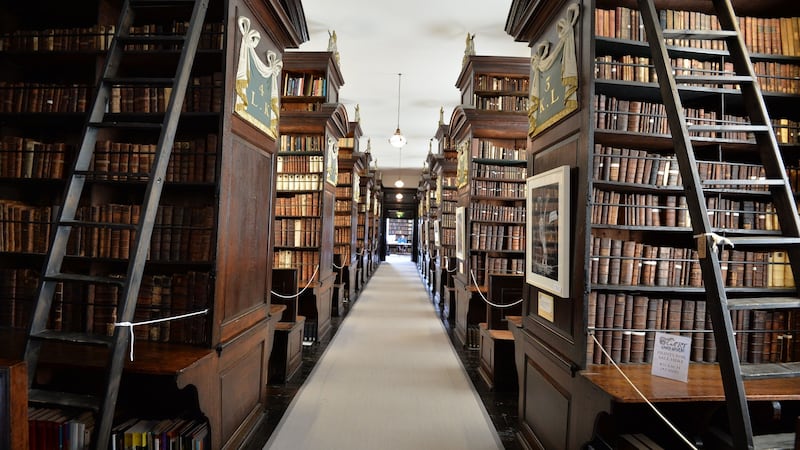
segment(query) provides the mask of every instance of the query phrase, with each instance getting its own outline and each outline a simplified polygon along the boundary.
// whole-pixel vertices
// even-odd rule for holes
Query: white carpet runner
[[[264,449],[348,450],[365,449],[429,449],[433,450],[502,449],[502,444],[478,395],[470,381],[422,284],[415,266],[407,257],[393,255],[381,264],[343,321],[333,339],[291,404]]]

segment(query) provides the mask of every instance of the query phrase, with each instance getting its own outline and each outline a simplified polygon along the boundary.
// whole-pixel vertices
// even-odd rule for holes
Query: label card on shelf
[[[688,368],[690,359],[691,345],[691,337],[685,336],[674,335],[666,333],[656,332],[653,358],[651,374],[662,377],[684,382],[688,382]]]
[[[554,320],[554,299],[553,297],[542,292],[538,292],[538,305],[537,312],[539,316],[551,322],[555,321]]]

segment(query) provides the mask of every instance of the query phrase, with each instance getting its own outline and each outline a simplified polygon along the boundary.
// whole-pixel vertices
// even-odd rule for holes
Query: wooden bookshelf
[[[233,113],[237,51],[242,38],[234,9],[262,36],[256,51],[260,54],[274,53],[279,61],[285,48],[297,47],[308,37],[299,2],[255,5],[251,2],[211,0],[195,61],[157,215],[136,314],[137,321],[173,316],[208,308],[207,316],[135,328],[134,361],[126,364],[116,409],[121,421],[130,417],[149,418],[189,413],[207,423],[211,448],[238,448],[263,417],[267,364],[274,326],[269,299],[272,247],[275,137]],[[44,0],[28,4],[4,4],[0,9],[0,59],[4,68],[0,73],[0,228],[3,234],[0,262],[0,327],[17,332],[27,328],[56,213],[81,137],[98,76],[124,3],[118,0],[71,5]],[[145,184],[138,175],[149,169],[155,146],[136,132],[107,130],[100,139],[91,168],[110,174],[85,181],[90,194],[77,215],[84,219],[100,218],[128,224],[136,222]],[[64,284],[56,298],[55,329],[106,335],[113,326],[118,291],[100,288],[82,293]],[[105,228],[74,237],[63,267],[79,267],[97,275],[124,274],[133,237],[132,231]],[[79,346],[44,346],[39,366],[50,377],[50,384],[74,383],[90,392],[102,383],[94,376],[105,355]],[[112,115],[140,117],[142,122],[161,120],[169,90],[156,86],[114,87],[108,109]],[[168,46],[139,49],[125,61],[134,62],[121,70],[127,77],[141,74],[139,66],[166,73],[174,68],[180,49]],[[174,11],[169,8],[136,19],[132,34],[175,33]],[[19,358],[25,341],[18,339],[6,353]],[[106,181],[128,176],[123,189]]]
[[[434,238],[434,243],[437,247],[437,258],[435,264],[439,277],[438,287],[441,309],[444,315],[454,319],[455,305],[453,279],[456,265],[455,250],[456,237],[455,212],[457,205],[457,151],[451,138],[449,124],[444,123],[442,116],[435,135],[438,145],[437,152],[431,168],[432,173],[436,173],[436,195],[438,199],[439,210],[438,231],[439,237],[438,244]]]
[[[333,52],[290,52],[285,55],[283,78],[285,86],[302,73],[315,80],[323,79],[324,94],[294,95],[289,90],[282,93],[282,100],[314,102],[316,106],[311,110],[283,109],[280,125],[280,149],[278,153],[276,204],[276,231],[274,267],[298,268],[298,288],[309,287],[299,298],[298,313],[306,318],[305,340],[310,341],[322,339],[331,331],[331,307],[334,281],[337,275],[333,272],[334,230],[335,208],[338,172],[338,147],[340,140],[347,136],[348,122],[346,109],[338,101],[338,90],[343,80]]]
[[[524,187],[527,174],[526,145],[527,123],[524,102],[501,102],[502,110],[490,105],[499,97],[519,98],[527,85],[529,67],[528,58],[492,56],[468,56],[456,85],[462,92],[462,104],[454,109],[450,122],[450,135],[458,153],[456,178],[457,192],[457,208],[464,209],[464,224],[456,224],[456,240],[462,239],[463,254],[456,254],[458,269],[454,278],[456,297],[455,333],[462,344],[478,346],[477,340],[468,339],[468,334],[477,338],[478,324],[485,321],[485,305],[479,292],[486,296],[488,273],[522,273],[524,266],[524,216],[525,206]]]
[[[710,425],[699,417],[720,407],[721,387],[714,340],[705,307],[705,296],[670,133],[635,2],[581,2],[577,18],[566,1],[514,1],[506,27],[508,34],[535,47],[542,41],[556,42],[556,20],[574,16],[577,74],[576,108],[543,125],[531,127],[529,170],[535,175],[560,166],[570,167],[571,188],[570,267],[576,268],[568,281],[571,295],[548,300],[548,291],[527,283],[523,293],[522,331],[515,331],[523,348],[518,358],[521,393],[536,384],[536,396],[520,396],[520,412],[546,400],[558,405],[556,417],[542,418],[522,414],[520,438],[527,443],[546,442],[548,448],[572,448],[600,436],[612,442],[618,433],[644,432],[667,449],[675,445],[674,436],[662,426],[647,426],[636,418],[644,409],[618,405],[640,401],[619,393],[618,377],[601,345],[688,436],[716,443]],[[791,50],[798,39],[783,32],[782,24],[791,30],[799,13],[791,2],[764,4],[734,2],[788,171],[797,166],[797,112],[789,106],[800,92],[787,74],[800,69],[800,58]],[[796,361],[797,311],[790,309],[777,313],[733,311],[731,316],[741,363]],[[721,254],[726,285],[743,295],[773,295],[797,291],[782,254],[729,250]],[[749,230],[777,230],[769,192],[749,192],[746,202],[741,190],[718,188],[706,201],[712,227],[727,236],[747,235]],[[752,179],[763,177],[763,169],[744,154],[750,136],[730,133],[712,145],[701,132],[692,137],[701,178]],[[743,105],[728,86],[702,86],[687,90],[683,103],[690,123],[742,123]],[[690,379],[687,385],[649,375],[656,330],[692,337]],[[670,53],[677,74],[720,73],[731,69],[720,43],[686,41],[668,42],[677,49]],[[666,28],[714,29],[717,25],[705,5],[679,2],[656,2]],[[747,384],[747,399],[780,402],[784,408],[796,408],[792,382],[788,379],[768,385]],[[755,434],[795,429],[780,421],[769,421],[753,402]],[[587,426],[600,416],[609,417],[608,423]],[[728,422],[722,410],[720,426],[724,429]],[[552,313],[540,314],[552,305]]]

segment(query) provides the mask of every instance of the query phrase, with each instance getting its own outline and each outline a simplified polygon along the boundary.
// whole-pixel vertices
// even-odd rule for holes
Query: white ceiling
[[[430,142],[438,127],[440,107],[444,107],[444,121],[448,123],[453,109],[461,99],[455,84],[460,73],[467,32],[475,35],[474,42],[476,55],[531,56],[527,43],[516,42],[503,31],[512,0],[302,0],[310,38],[299,51],[327,51],[330,31],[336,31],[341,70],[345,82],[340,91],[339,101],[345,105],[351,122],[355,117],[355,105],[359,105],[363,133],[361,148],[363,152],[370,138],[373,159],[383,174],[384,184],[389,185],[401,175],[407,187],[417,187]],[[401,73],[399,125],[408,142],[401,153],[387,142],[398,123],[398,73]],[[435,140],[432,149],[438,149]]]

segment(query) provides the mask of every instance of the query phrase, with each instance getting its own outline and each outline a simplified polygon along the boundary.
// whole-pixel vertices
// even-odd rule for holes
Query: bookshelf
[[[276,183],[276,223],[274,268],[298,268],[298,287],[310,286],[299,298],[298,313],[306,318],[305,340],[312,341],[323,339],[330,331],[333,287],[336,275],[333,271],[334,229],[338,167],[338,147],[340,140],[347,136],[348,126],[347,112],[342,104],[338,103],[338,89],[344,82],[333,52],[288,52],[284,57],[283,88],[281,98],[283,102],[280,126],[280,148],[278,153]],[[318,91],[295,90],[292,83],[306,83],[312,79]],[[295,109],[296,104],[315,105],[306,109]]]
[[[423,208],[421,235],[422,243],[420,247],[422,266],[427,288],[432,297],[436,300],[436,286],[440,277],[436,270],[436,265],[439,258],[438,251],[435,240],[435,228],[438,222],[440,214],[440,202],[437,189],[437,174],[431,168],[438,157],[429,150],[425,163],[418,191]]]
[[[208,428],[208,446],[229,449],[240,445],[262,418],[268,358],[274,326],[269,299],[273,204],[275,137],[234,113],[236,61],[234,54],[242,39],[237,17],[226,12],[236,9],[262,37],[257,46],[258,54],[274,53],[279,61],[285,48],[296,47],[308,37],[299,2],[253,6],[245,1],[211,1],[194,66],[155,224],[136,313],[136,321],[173,316],[208,308],[207,316],[135,328],[134,360],[125,364],[116,414],[123,420],[191,416]],[[3,241],[0,269],[0,328],[3,356],[20,357],[35,295],[52,226],[80,140],[98,77],[122,8],[122,1],[84,2],[76,6],[45,0],[27,4],[4,4],[0,9],[0,57],[3,69],[0,73],[0,138],[0,195]],[[103,130],[91,168],[110,174],[88,180],[78,214],[84,219],[99,218],[134,224],[145,185],[141,175],[153,157],[153,144],[134,131]],[[118,291],[100,286],[82,292],[65,284],[58,291],[53,325],[56,329],[106,335],[113,324]],[[98,275],[125,274],[132,236],[129,230],[115,228],[75,234],[63,265]],[[72,345],[44,346],[39,368],[52,385],[73,384],[89,392],[101,382],[94,376],[104,360],[103,350]],[[140,118],[142,122],[160,121],[169,92],[161,86],[116,86],[108,106],[112,115]],[[158,73],[173,70],[180,51],[168,44],[155,48],[140,48],[126,59],[134,62],[120,70],[127,76],[142,75],[141,66]],[[172,7],[138,17],[131,32],[138,35],[173,34],[179,27]],[[128,177],[123,189],[108,182],[110,177]]]
[[[456,297],[455,328],[456,336],[462,344],[478,348],[478,324],[486,321],[485,304],[481,297],[487,294],[488,273],[521,273],[524,267],[524,214],[525,208],[524,185],[527,171],[526,148],[527,121],[525,111],[526,90],[529,68],[528,58],[472,55],[468,57],[456,84],[462,93],[462,104],[454,109],[450,122],[450,136],[457,151],[456,184],[456,255],[458,266],[454,279]],[[463,223],[459,223],[458,209],[463,211]],[[495,107],[498,98],[503,109]],[[459,255],[459,244],[464,247]]]
[[[335,241],[334,250],[335,254],[340,255],[341,265],[339,280],[342,299],[351,302],[356,300],[356,279],[357,254],[356,239],[359,191],[360,183],[358,174],[362,171],[366,160],[366,154],[360,151],[360,139],[363,133],[358,120],[349,124],[348,137],[341,139],[339,144],[337,189],[335,213]],[[339,310],[343,307],[334,295],[334,308]]]
[[[675,436],[661,425],[648,425],[636,417],[645,414],[641,399],[615,393],[608,358],[593,341],[592,334],[629,375],[687,436],[726,449],[716,436],[727,433],[727,417],[711,391],[719,379],[715,344],[705,305],[705,294],[669,129],[635,2],[581,2],[574,28],[577,69],[576,109],[531,131],[529,166],[532,175],[562,166],[570,167],[572,224],[569,230],[571,267],[580,269],[569,278],[570,296],[561,298],[530,284],[525,285],[522,327],[514,331],[523,345],[518,359],[521,394],[535,384],[538,394],[520,398],[521,412],[546,399],[559,406],[557,417],[541,418],[523,414],[520,438],[527,443],[546,442],[548,448],[570,448],[600,437],[611,443],[624,433],[645,433],[665,448],[676,446]],[[799,11],[790,1],[765,4],[734,3],[789,174],[797,164],[797,112],[790,107],[799,92],[788,74],[800,67],[795,41],[783,29],[793,30]],[[736,345],[742,363],[795,361],[796,310],[788,309],[777,313],[732,311]],[[782,254],[764,251],[745,252],[734,248],[720,253],[726,284],[743,295],[757,296],[796,292],[793,277]],[[752,230],[776,230],[770,193],[720,188],[705,199],[712,227],[723,235],[746,236]],[[714,137],[700,133],[692,137],[698,160],[701,179],[759,179],[764,170],[746,154],[750,136],[730,133]],[[536,47],[541,41],[557,42],[556,20],[575,17],[569,7],[576,2],[514,2],[505,28],[509,34]],[[693,124],[742,123],[744,105],[729,86],[705,86],[687,90],[682,97],[688,119]],[[665,390],[660,380],[650,374],[656,330],[691,337],[689,382]],[[670,52],[677,75],[717,73],[730,70],[729,58],[718,42],[669,41],[676,49]],[[761,379],[746,382],[756,434],[795,430],[783,421],[766,419],[757,401],[780,401],[784,409],[798,406],[791,379],[780,379],[786,395],[779,395]],[[716,29],[709,7],[690,2],[657,2],[665,28]],[[700,418],[705,414],[716,416],[712,424]]]
[[[382,225],[383,215],[383,198],[382,175],[374,168],[370,170],[370,181],[371,207],[368,211],[367,219],[370,223],[368,230],[368,240],[367,244],[368,252],[367,279],[370,279],[381,263],[380,248],[380,243],[384,241],[384,226]]]
[[[455,271],[455,247],[456,237],[455,212],[457,205],[457,151],[450,136],[449,125],[445,123],[442,116],[435,135],[438,144],[437,155],[431,167],[432,172],[436,174],[436,195],[439,200],[439,217],[438,228],[439,240],[437,244],[437,252],[436,269],[439,274],[439,280],[438,290],[443,314],[453,320],[455,308],[454,288],[452,279]],[[443,116],[443,111],[439,114]]]

